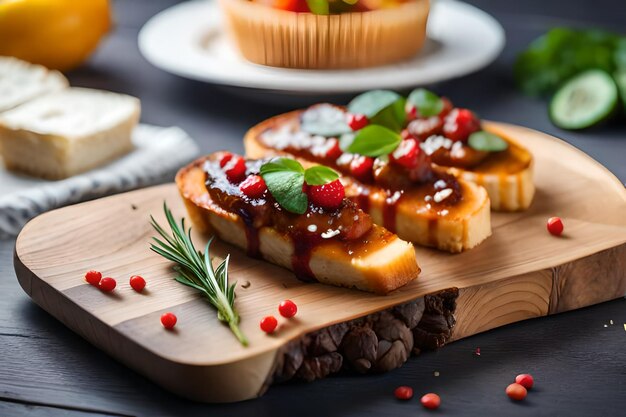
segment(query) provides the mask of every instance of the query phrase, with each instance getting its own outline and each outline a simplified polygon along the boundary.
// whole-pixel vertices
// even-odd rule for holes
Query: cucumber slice
[[[618,104],[618,92],[616,84],[612,77],[602,70],[588,70],[576,76],[564,84],[556,93],[550,102],[550,117],[554,124],[560,128],[574,130],[587,128],[598,124],[609,118],[615,110]]]

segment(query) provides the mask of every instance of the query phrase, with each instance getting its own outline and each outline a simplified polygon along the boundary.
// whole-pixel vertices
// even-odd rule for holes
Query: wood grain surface
[[[17,239],[15,265],[21,285],[34,301],[91,342],[168,389],[190,398],[206,401],[234,401],[257,396],[270,371],[278,348],[292,339],[321,328],[376,312],[439,290],[454,287],[462,289],[458,300],[457,323],[453,337],[457,339],[516,321],[581,307],[619,297],[626,292],[623,260],[626,256],[626,191],[607,170],[577,150],[549,136],[523,128],[499,124],[531,150],[537,159],[537,199],[529,211],[519,213],[493,215],[494,235],[477,248],[457,256],[421,248],[415,250],[424,274],[416,281],[385,297],[349,290],[297,281],[289,271],[248,257],[235,248],[218,242],[213,250],[219,258],[231,253],[231,279],[251,283],[248,288],[238,287],[237,306],[242,317],[241,327],[251,341],[249,348],[241,347],[198,294],[172,280],[171,264],[149,251],[149,240],[154,234],[147,221],[150,213],[163,222],[161,205],[165,199],[178,217],[185,214],[175,186],[170,184],[97,200],[44,214],[30,222]],[[274,313],[278,302],[287,298],[297,301],[300,311],[297,319],[281,325],[275,336],[267,336],[257,329],[259,318]],[[81,280],[85,271],[94,268],[118,279],[119,285],[113,294],[105,294]],[[559,239],[546,233],[545,220],[554,214],[563,217],[567,229]],[[163,331],[158,317],[169,309],[180,317],[175,332]],[[141,295],[131,290],[126,279],[136,273],[148,278],[148,289]],[[206,242],[206,236],[193,236],[199,244]]]

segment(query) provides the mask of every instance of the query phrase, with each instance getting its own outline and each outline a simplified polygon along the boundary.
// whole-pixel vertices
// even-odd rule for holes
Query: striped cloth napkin
[[[0,160],[0,240],[16,236],[28,220],[46,211],[87,200],[173,180],[176,170],[193,159],[199,152],[198,146],[183,130],[177,127],[166,128],[147,125],[138,125],[133,134],[135,148],[132,152],[105,166],[64,180],[54,181],[44,180],[17,174],[4,169]]]

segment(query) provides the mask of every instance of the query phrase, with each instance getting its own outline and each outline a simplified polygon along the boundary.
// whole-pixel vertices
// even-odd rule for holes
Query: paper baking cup
[[[299,13],[275,9],[268,6],[245,0],[220,0],[232,38],[244,57],[254,63],[278,67],[320,69],[361,68],[387,64],[407,59],[415,55],[423,45],[426,35],[426,27],[430,0],[413,0],[393,8],[364,12],[345,13],[332,15],[317,15],[309,13]]]

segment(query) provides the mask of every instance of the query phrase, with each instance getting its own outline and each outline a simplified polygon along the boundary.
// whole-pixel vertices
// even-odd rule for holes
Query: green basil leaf
[[[402,97],[401,97],[389,106],[382,110],[370,120],[370,124],[374,124],[383,126],[395,131],[400,132],[404,127],[406,119],[406,113],[405,108],[406,100]]]
[[[261,166],[260,171],[261,175],[263,175],[272,172],[291,171],[303,174],[304,173],[304,169],[300,163],[295,160],[287,158],[275,158],[270,161],[265,163]]]
[[[292,159],[284,158],[278,158],[261,165],[260,173],[264,180],[271,194],[281,206],[288,211],[299,214],[305,213],[308,207],[308,200],[306,195],[302,190],[304,182],[304,169],[301,164]]]
[[[306,195],[302,190],[304,182],[304,174],[291,171],[275,171],[263,174],[261,174],[271,194],[281,206],[286,210],[293,213],[302,214],[306,212],[308,205],[308,200]]]
[[[301,130],[314,135],[319,135],[327,137],[336,137],[352,131],[348,125],[346,119],[346,115],[344,111],[338,107],[326,104],[312,106],[303,112],[300,118],[300,126]]]
[[[309,185],[323,185],[329,183],[338,179],[340,174],[336,171],[326,166],[317,165],[309,168],[305,170],[304,176],[305,182]]]
[[[468,145],[473,149],[480,151],[494,152],[503,151],[508,148],[508,144],[505,140],[498,136],[492,133],[485,131],[479,131],[471,134],[468,140]]]
[[[399,134],[385,127],[378,125],[368,125],[356,133],[354,140],[348,149],[349,152],[372,157],[377,157],[382,155],[386,155],[394,151],[402,140]]]
[[[429,117],[439,115],[443,109],[444,105],[443,101],[439,96],[428,90],[421,88],[419,88],[412,91],[408,97],[407,101],[416,107],[420,116]]]
[[[402,98],[399,94],[389,90],[373,90],[364,93],[354,98],[348,105],[348,112],[355,114],[363,114],[371,120],[373,118],[380,112],[395,103]]]
[[[319,15],[328,15],[329,13],[329,1],[327,0],[306,0],[306,2],[311,12],[311,13]]]

